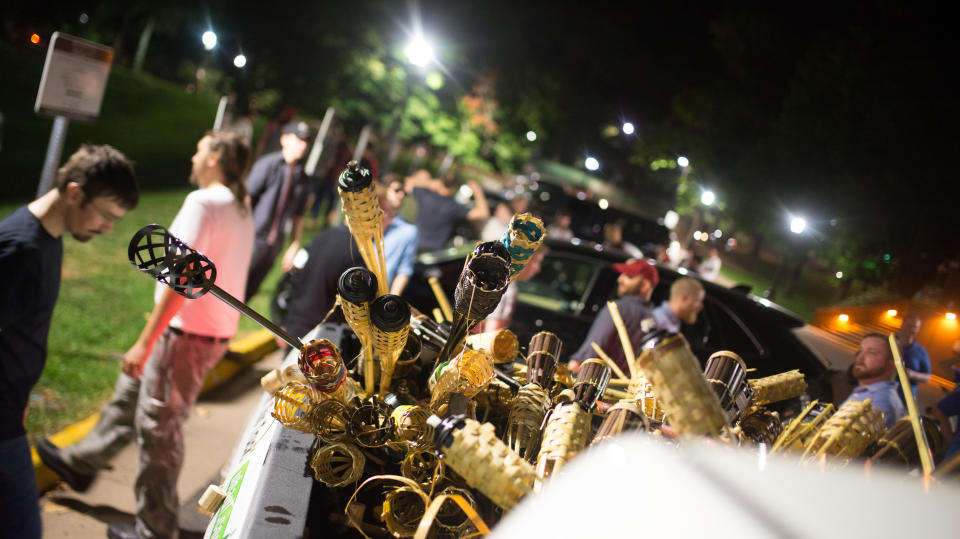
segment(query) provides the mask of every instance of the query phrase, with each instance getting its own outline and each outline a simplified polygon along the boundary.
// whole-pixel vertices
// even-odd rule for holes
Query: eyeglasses
[[[95,203],[95,199],[88,197],[84,195],[86,202],[106,221],[113,224],[119,221],[121,217],[116,216],[101,208]]]

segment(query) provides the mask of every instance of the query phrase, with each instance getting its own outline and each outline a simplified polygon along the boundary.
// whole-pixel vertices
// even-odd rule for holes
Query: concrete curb
[[[255,363],[277,348],[274,335],[264,328],[240,339],[231,340],[228,352],[220,362],[208,373],[201,391],[201,395],[221,385],[243,369]],[[64,447],[77,442],[93,430],[101,416],[98,412],[50,436],[50,442],[59,447]],[[39,492],[43,492],[54,486],[59,480],[59,476],[43,464],[33,446],[31,446],[31,454]]]

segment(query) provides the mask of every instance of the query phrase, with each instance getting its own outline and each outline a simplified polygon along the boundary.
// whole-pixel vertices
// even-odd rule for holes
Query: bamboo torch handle
[[[630,337],[626,329],[622,318],[615,302],[611,301],[607,303],[609,312],[617,330],[624,352],[632,379],[637,376],[638,368],[636,364],[636,360]]]
[[[625,375],[619,367],[595,342],[590,342],[591,346],[598,356],[602,360],[606,363],[617,376],[620,380],[628,380]]]
[[[925,478],[929,478],[933,468],[933,464],[931,460],[928,445],[921,425],[914,398],[894,334],[890,334],[889,341],[895,364],[908,410],[908,414],[912,425]]]
[[[428,278],[428,282],[437,300],[446,321],[453,321],[453,311],[448,299],[441,286],[437,277],[433,276]]]

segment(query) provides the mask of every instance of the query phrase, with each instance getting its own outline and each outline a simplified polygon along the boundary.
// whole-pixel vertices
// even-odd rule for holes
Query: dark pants
[[[249,270],[244,301],[248,301],[255,295],[263,281],[273,266],[283,247],[285,238],[279,237],[274,245],[270,245],[266,243],[265,239],[256,238]]]
[[[0,521],[3,527],[0,535],[14,539],[39,539],[41,535],[41,522],[38,503],[38,495],[34,469],[32,462],[29,444],[25,435],[13,439],[0,442]]]

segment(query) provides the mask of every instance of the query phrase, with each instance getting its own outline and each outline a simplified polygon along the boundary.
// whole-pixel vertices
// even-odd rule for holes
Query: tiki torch
[[[558,359],[562,344],[561,340],[554,334],[549,332],[539,332],[532,337],[528,347],[527,362],[527,383],[519,389],[511,404],[507,425],[506,440],[508,446],[528,461],[534,462],[540,449],[541,434],[540,429],[544,418],[552,404],[548,392],[558,365]]]
[[[382,221],[383,213],[380,207],[373,176],[368,169],[361,166],[355,161],[350,161],[338,180],[338,189],[342,202],[342,208],[346,223],[358,245],[358,249],[368,269],[377,276],[378,296],[385,295],[388,290],[384,254]]]
[[[510,274],[509,254],[503,245],[493,242],[485,242],[478,245],[466,262],[455,291],[454,317],[449,335],[444,346],[437,358],[435,365],[449,361],[454,355],[470,328],[493,312],[503,295],[509,282]]]
[[[601,359],[591,358],[582,363],[573,390],[574,397],[572,402],[559,404],[552,411],[544,430],[540,451],[537,458],[536,472],[539,479],[543,480],[556,472],[585,448],[592,433],[591,422],[592,412],[596,405],[596,401],[601,398],[609,382],[611,370]]]
[[[370,304],[376,297],[378,285],[378,280],[372,272],[364,268],[354,267],[345,271],[338,280],[338,297],[345,319],[360,341],[362,348],[365,389],[366,395],[372,395],[375,390],[375,369],[372,344],[373,340],[370,319]]]
[[[397,360],[403,352],[409,331],[411,311],[407,302],[398,296],[387,294],[377,298],[370,306],[370,317],[373,327],[372,336],[374,349],[380,360],[381,372],[379,389],[381,395],[386,395],[389,390]]]

